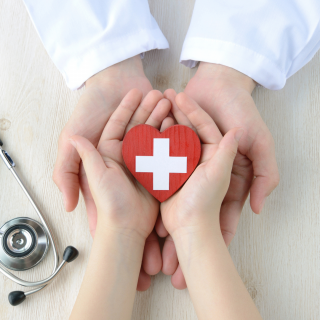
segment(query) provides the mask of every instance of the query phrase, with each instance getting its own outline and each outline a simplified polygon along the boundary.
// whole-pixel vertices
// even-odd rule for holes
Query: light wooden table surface
[[[277,93],[260,87],[254,91],[254,99],[275,140],[277,157],[281,178],[281,184],[269,198],[261,215],[254,215],[247,204],[243,211],[237,234],[230,247],[230,252],[238,270],[257,306],[265,320],[315,320],[320,319],[320,161],[320,55],[318,54],[309,64],[288,80],[285,88]],[[7,294],[20,288],[0,275],[0,320],[16,319],[67,319],[75,301],[85,270],[92,242],[88,229],[85,208],[82,199],[74,212],[65,214],[60,193],[51,179],[57,151],[58,137],[83,91],[70,91],[44,49],[21,1],[13,0],[0,0],[0,136],[17,164],[17,168],[43,211],[57,239],[60,254],[66,245],[73,245],[79,249],[80,255],[76,261],[65,268],[50,287],[14,308],[7,302]],[[170,43],[170,50],[148,52],[144,61],[146,74],[155,88],[162,91],[170,87],[181,92],[195,71],[178,64],[180,52],[192,13],[194,1],[151,0],[150,4],[152,12]],[[187,290],[177,291],[171,286],[169,277],[160,274],[152,278],[152,287],[146,292],[137,294],[132,319],[137,320],[197,319]],[[15,217],[22,216],[37,217],[7,168],[0,162],[0,225]],[[51,253],[42,264],[31,270],[18,274],[30,280],[40,279],[50,273],[52,258]]]

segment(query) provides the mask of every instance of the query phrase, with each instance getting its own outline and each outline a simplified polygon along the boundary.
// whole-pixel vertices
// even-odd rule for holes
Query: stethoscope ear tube
[[[10,293],[8,297],[10,304],[14,306],[18,305],[24,301],[28,295],[31,295],[45,288],[63,268],[65,264],[73,261],[78,257],[79,253],[77,249],[69,245],[65,250],[63,256],[63,260],[59,266],[59,256],[57,252],[55,242],[51,232],[43,216],[15,170],[15,163],[14,162],[6,151],[2,149],[3,144],[0,139],[0,156],[19,184],[35,210],[40,220],[48,242],[47,248],[51,242],[54,259],[54,267],[52,273],[48,278],[35,282],[29,282],[17,277],[3,267],[3,260],[6,260],[10,268],[10,263],[14,261],[12,258],[17,259],[26,259],[36,252],[37,245],[36,245],[30,250],[28,246],[36,240],[38,241],[38,233],[29,237],[37,227],[32,226],[28,226],[28,222],[33,221],[37,224],[35,220],[28,218],[19,218],[18,220],[23,222],[22,225],[13,224],[5,235],[7,236],[3,239],[3,233],[0,234],[2,246],[0,250],[5,251],[6,251],[8,257],[2,256],[2,261],[0,258],[0,272],[16,283],[28,287],[37,287],[27,292],[19,291],[14,291]],[[46,248],[37,259],[31,259],[29,268],[33,267],[42,260],[48,249]],[[15,267],[11,267],[13,270],[23,270],[28,269],[22,267],[19,269],[19,264],[15,263]],[[3,240],[7,241],[5,250]],[[26,257],[22,252],[25,252]]]
[[[51,275],[48,279],[43,280],[40,282],[45,282],[42,284],[46,285],[53,280],[53,279],[62,269],[66,262],[69,263],[73,261],[78,257],[79,253],[77,249],[71,246],[68,246],[65,250],[63,256],[63,261],[58,268],[55,273]],[[25,292],[21,291],[12,291],[8,296],[9,303],[13,306],[16,306],[20,304],[26,299],[27,295]]]

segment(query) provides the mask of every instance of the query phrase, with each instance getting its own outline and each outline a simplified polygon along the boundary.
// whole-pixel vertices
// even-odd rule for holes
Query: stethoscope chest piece
[[[29,269],[37,265],[45,256],[48,250],[49,244],[49,240],[41,224],[37,221],[30,218],[22,217],[24,218],[15,218],[5,223],[0,229],[0,260],[3,265],[9,269],[17,271],[21,271]]]
[[[30,202],[37,214],[41,223],[35,220],[26,217],[13,219],[5,223],[0,229],[0,272],[8,278],[20,285],[27,287],[36,287],[27,291],[13,291],[7,296],[11,305],[15,306],[23,302],[27,297],[41,290],[47,286],[62,269],[66,264],[75,260],[78,256],[78,250],[72,246],[68,246],[63,253],[63,259],[59,266],[59,256],[56,249],[56,245],[48,226],[38,207],[24,185],[15,169],[15,163],[6,151],[2,148],[3,144],[0,139],[0,157],[11,172]],[[26,281],[11,273],[8,269],[19,271],[27,270],[37,265],[45,256],[48,250],[51,243],[54,260],[54,267],[50,276],[40,281]]]

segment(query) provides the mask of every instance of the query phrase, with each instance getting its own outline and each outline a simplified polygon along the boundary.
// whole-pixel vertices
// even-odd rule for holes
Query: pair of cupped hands
[[[137,288],[142,291],[149,288],[151,281],[150,275],[156,275],[160,270],[167,275],[172,275],[171,282],[176,289],[186,289],[186,283],[179,264],[172,235],[184,229],[191,231],[191,226],[209,226],[218,221],[223,238],[228,246],[234,236],[243,206],[250,190],[250,202],[252,210],[256,213],[260,213],[267,197],[278,184],[279,179],[272,136],[262,119],[251,97],[255,84],[253,80],[237,71],[224,66],[201,62],[196,74],[189,82],[183,93],[177,95],[171,88],[163,93],[154,90],[144,74],[140,57],[136,56],[104,70],[89,79],[86,83],[86,87],[69,121],[60,135],[58,155],[55,167],[53,178],[62,193],[66,211],[73,211],[78,203],[80,187],[85,201],[91,235],[94,237],[97,221],[102,221],[132,236],[132,230],[136,236],[145,238],[145,248]],[[121,152],[123,136],[131,127],[142,123],[150,124],[161,131],[177,123],[191,127],[198,135],[202,143],[202,153],[199,166],[180,190],[161,205],[135,180],[125,166]],[[225,171],[227,167],[220,163],[223,158],[218,151],[224,149],[230,160],[233,158],[232,153],[237,151],[234,142],[239,140],[242,135],[230,175]],[[158,236],[166,238],[161,254]],[[219,217],[208,216],[200,212],[220,212]],[[207,178],[206,174],[215,174],[213,185]],[[87,166],[87,175],[83,165],[86,160],[91,164]],[[207,191],[217,196],[214,200]],[[213,191],[216,186],[220,187]]]

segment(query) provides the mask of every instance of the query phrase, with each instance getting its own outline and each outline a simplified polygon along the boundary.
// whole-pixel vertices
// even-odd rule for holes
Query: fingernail
[[[259,215],[262,211],[266,200],[266,198],[262,201],[262,205],[261,203],[260,209],[258,213]]]
[[[69,142],[76,148],[76,143],[73,139],[69,138]]]
[[[243,136],[244,130],[243,129],[239,129],[239,131],[238,129],[235,135],[235,138],[237,142],[239,142],[241,138],[242,134]]]

